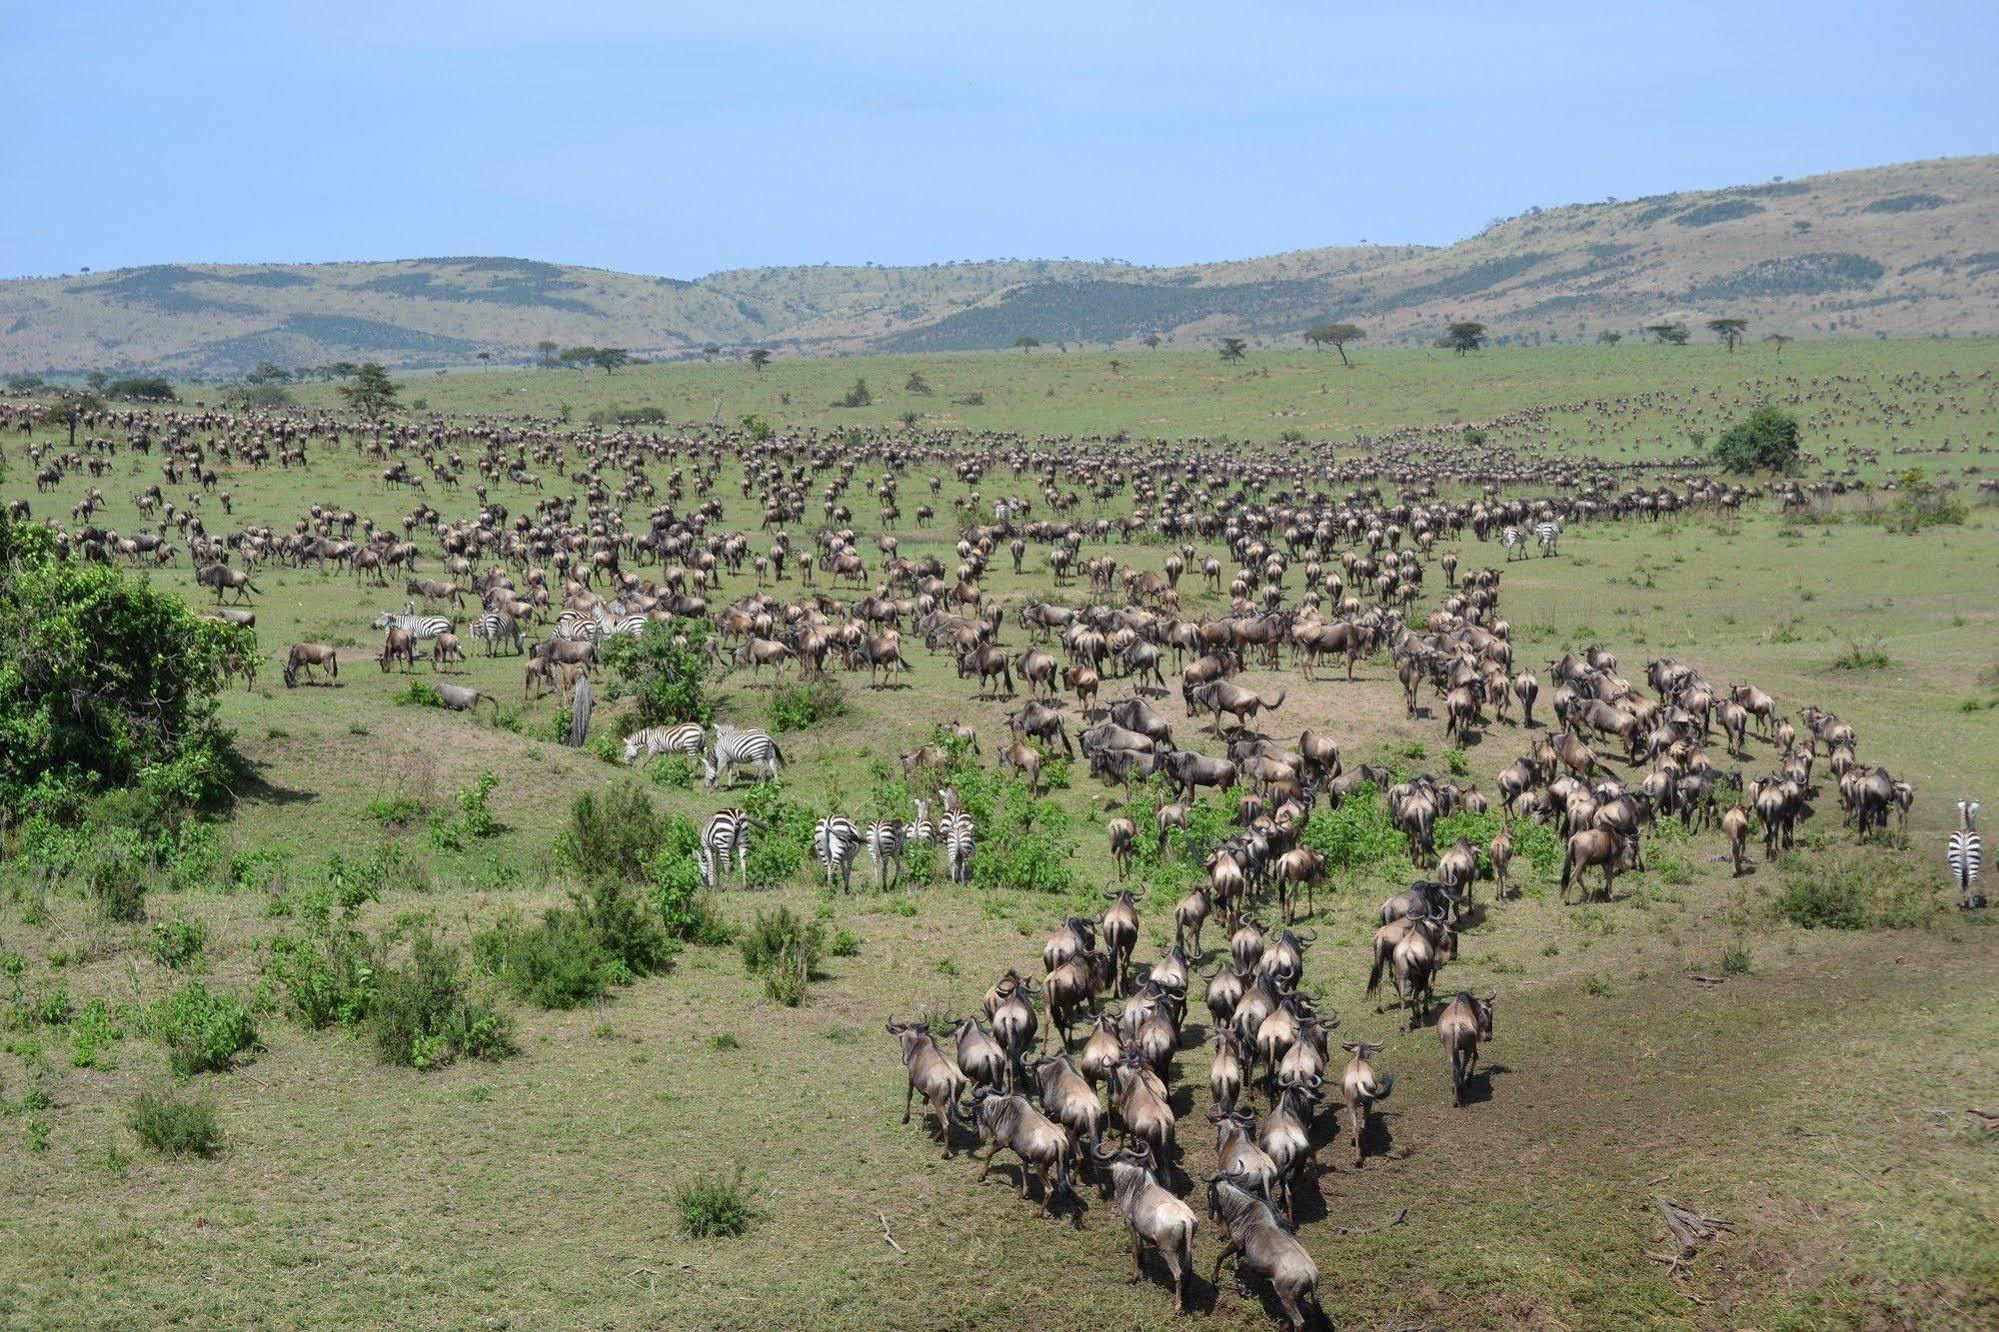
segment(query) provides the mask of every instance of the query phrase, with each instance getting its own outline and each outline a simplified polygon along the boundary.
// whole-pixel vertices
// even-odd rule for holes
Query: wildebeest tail
[[[1373,997],[1377,994],[1386,964],[1386,951],[1381,944],[1377,942],[1373,964],[1365,992],[1368,997]]]

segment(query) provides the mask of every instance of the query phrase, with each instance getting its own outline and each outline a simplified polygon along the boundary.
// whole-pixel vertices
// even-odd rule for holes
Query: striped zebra
[[[750,829],[758,824],[741,808],[720,810],[710,817],[702,829],[697,855],[703,884],[711,889],[716,888],[718,876],[725,876],[730,872],[731,862],[743,885],[747,886],[746,869]]]
[[[1506,552],[1505,557],[1507,561],[1513,560],[1521,545],[1522,535],[1520,530],[1517,526],[1509,525],[1504,528],[1501,537],[1502,543]],[[1520,556],[1524,557],[1525,552],[1520,550]]]
[[[976,849],[975,825],[971,816],[962,810],[946,814],[940,829],[945,846],[951,881],[962,884],[969,881],[970,864]]]
[[[761,780],[776,779],[785,760],[780,750],[767,732],[759,728],[737,729],[718,725],[712,748],[703,757],[703,775],[706,786],[713,788],[725,772],[733,779],[736,769],[746,767]]]
[[[851,866],[863,841],[862,833],[851,820],[840,816],[831,816],[817,820],[813,834],[814,853],[824,870],[828,887],[834,886],[836,867],[842,892],[851,892]]]
[[[412,603],[407,605],[404,612],[385,612],[376,618],[373,625],[376,630],[402,629],[410,633],[413,639],[418,642],[433,640],[442,635],[453,632],[453,621],[446,616],[416,614]]]
[[[1558,542],[1563,530],[1561,522],[1553,520],[1544,520],[1536,525],[1534,532],[1543,558],[1558,554]]]
[[[486,656],[495,656],[501,642],[512,642],[517,655],[525,652],[525,636],[515,619],[510,615],[500,612],[487,612],[474,621],[469,628],[469,634],[476,641],[483,641],[486,646]]]
[[[877,819],[870,823],[865,832],[865,840],[869,853],[877,871],[878,888],[885,890],[899,885],[903,869],[903,850],[907,831],[900,821],[892,819]],[[888,878],[887,867],[891,861],[894,866],[893,881]]]
[[[637,764],[642,756],[649,758],[656,755],[680,752],[692,759],[702,754],[706,744],[705,729],[699,723],[685,723],[671,726],[646,728],[624,737],[624,761],[628,764]]]
[[[650,620],[645,614],[634,614],[615,616],[600,611],[597,621],[599,639],[621,635],[635,637],[642,635]]]
[[[594,642],[599,641],[601,634],[600,625],[596,619],[573,610],[564,610],[558,616],[551,635],[557,639]]]
[[[904,827],[904,840],[906,845],[928,845],[936,840],[936,828],[929,818],[927,801],[919,798],[914,801],[916,813],[916,818]]]
[[[1960,906],[1966,910],[1986,906],[1986,899],[1978,886],[1982,871],[1982,840],[1976,829],[1976,818],[1981,807],[1980,803],[1959,801],[1958,805],[1961,827],[1949,837],[1946,856],[1960,895]]]

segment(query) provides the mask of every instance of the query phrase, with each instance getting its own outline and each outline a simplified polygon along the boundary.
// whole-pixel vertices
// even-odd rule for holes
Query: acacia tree
[[[760,373],[771,360],[771,353],[765,348],[753,348],[748,352],[747,359],[754,370]]]
[[[1459,355],[1481,350],[1487,339],[1487,327],[1484,323],[1475,321],[1453,321],[1448,325],[1445,333],[1438,341],[1437,346],[1452,350]]]
[[[1745,318],[1710,318],[1705,326],[1717,335],[1725,344],[1729,353],[1733,353],[1745,334],[1748,322]]]
[[[1161,338],[1156,334],[1148,334],[1142,340],[1143,344],[1149,349],[1156,350],[1162,342]]]
[[[1226,364],[1243,361],[1247,348],[1247,342],[1239,337],[1226,337],[1221,340],[1219,355]]]
[[[1021,335],[1015,339],[1012,345],[1021,348],[1024,353],[1030,353],[1032,349],[1041,345],[1040,340],[1030,335]]]
[[[1344,349],[1347,343],[1366,338],[1367,332],[1353,323],[1330,323],[1316,326],[1306,332],[1304,336],[1318,346],[1333,345],[1339,353],[1344,366],[1350,367],[1351,363]]]
[[[1784,346],[1792,340],[1792,336],[1774,332],[1766,336],[1765,341],[1773,343],[1776,349],[1777,359],[1781,360],[1781,353]]]
[[[352,380],[339,386],[338,391],[349,405],[371,419],[376,419],[397,405],[398,388],[384,367],[378,363],[370,362],[359,366]]]
[[[559,364],[559,344],[552,340],[545,339],[536,342],[536,364],[538,368],[547,369],[556,368]]]
[[[722,349],[719,345],[710,344],[704,345],[701,349],[701,353],[705,361],[712,362],[715,357],[721,353]]]
[[[1690,334],[1684,325],[1674,322],[1665,322],[1647,326],[1645,331],[1650,334],[1661,343],[1679,346],[1688,343]]]
[[[609,374],[616,369],[628,363],[630,357],[627,349],[619,348],[599,348],[594,351],[589,361]]]

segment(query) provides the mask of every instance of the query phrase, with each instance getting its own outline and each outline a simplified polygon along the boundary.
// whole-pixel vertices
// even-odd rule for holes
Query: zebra
[[[601,627],[597,620],[575,611],[563,611],[558,616],[553,631],[553,637],[558,639],[597,642],[601,636]]]
[[[739,807],[717,811],[703,827],[697,853],[703,884],[712,890],[716,887],[718,875],[727,875],[732,862],[743,884],[747,886],[747,856],[750,829],[760,825]]]
[[[903,869],[903,852],[907,829],[896,819],[877,819],[869,824],[865,833],[866,844],[877,871],[878,887],[884,890],[899,885]],[[893,882],[888,879],[886,866],[892,861],[895,866]]]
[[[970,864],[976,849],[975,825],[972,816],[962,811],[956,811],[946,815],[940,827],[946,850],[951,882],[968,883]]]
[[[1521,532],[1517,526],[1509,525],[1503,529],[1501,540],[1506,552],[1505,559],[1510,561],[1516,558],[1515,552],[1521,545]],[[1524,557],[1524,550],[1520,555]]]
[[[718,726],[712,749],[703,756],[703,773],[705,785],[712,789],[725,772],[732,777],[737,768],[748,767],[754,775],[761,774],[762,779],[775,780],[785,760],[782,753],[766,731],[759,728],[736,729]]]
[[[488,612],[477,619],[470,625],[469,634],[475,640],[483,640],[486,645],[486,655],[494,657],[502,641],[512,641],[517,654],[525,653],[525,636],[515,619],[510,615],[500,612]]]
[[[596,622],[599,639],[620,635],[639,637],[650,622],[648,616],[641,614],[633,614],[614,617],[600,608]]]
[[[686,723],[672,726],[645,728],[624,738],[624,761],[628,764],[635,764],[643,757],[679,752],[686,755],[691,759],[702,754],[706,744],[705,729],[699,723]]]
[[[402,629],[410,633],[413,639],[418,642],[432,640],[454,631],[454,623],[450,618],[436,615],[423,615],[415,613],[413,603],[407,603],[404,612],[384,612],[372,623],[376,630]]]
[[[1981,806],[1979,802],[1958,801],[1961,828],[1950,835],[1945,854],[1960,895],[1960,906],[1964,909],[1983,908],[1986,904],[1985,896],[1978,886],[1982,871],[1982,840],[1976,829],[1976,819]]]
[[[929,818],[927,801],[917,797],[914,802],[917,817],[904,828],[904,844],[927,845],[932,844],[936,838],[936,828]]]
[[[851,820],[839,815],[820,818],[815,825],[813,835],[814,851],[824,870],[829,888],[833,885],[837,866],[842,891],[851,892],[851,866],[862,844],[862,833]]]
[[[1561,522],[1553,520],[1544,520],[1536,525],[1534,533],[1544,558],[1558,554],[1558,542],[1563,530]]]

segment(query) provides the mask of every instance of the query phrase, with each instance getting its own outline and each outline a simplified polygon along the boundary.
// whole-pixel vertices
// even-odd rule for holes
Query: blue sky
[[[1071,256],[1173,264],[1359,241],[1447,243],[1522,208],[1999,150],[1999,3],[1389,4],[811,4],[437,3],[257,4],[0,0],[0,169],[13,187],[0,208],[0,276],[178,261],[304,261],[498,253],[680,276],[765,264]]]

